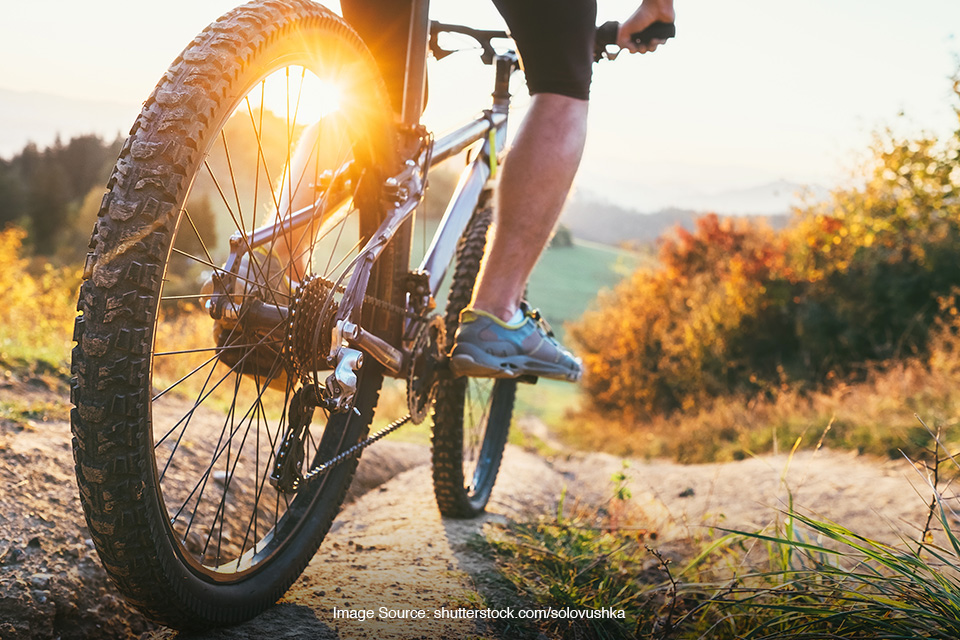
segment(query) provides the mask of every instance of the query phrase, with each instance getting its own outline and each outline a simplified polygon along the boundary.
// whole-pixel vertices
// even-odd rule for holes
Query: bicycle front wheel
[[[379,186],[396,168],[395,136],[383,83],[365,46],[343,20],[320,6],[303,0],[273,0],[239,7],[205,29],[175,61],[144,106],[112,174],[92,238],[75,330],[72,426],[77,477],[86,518],[100,557],[122,593],[151,620],[182,629],[240,622],[274,603],[305,568],[332,523],[357,465],[355,458],[307,482],[272,481],[280,451],[288,474],[303,474],[365,438],[379,392],[383,371],[372,357],[361,368],[354,413],[321,414],[303,410],[298,394],[323,359],[325,324],[340,295],[332,281],[351,264],[380,222]],[[382,255],[371,275],[363,326],[386,339],[395,341],[404,303],[398,274],[405,272],[406,238],[400,236]],[[214,322],[206,307],[217,282],[234,312],[231,323]],[[251,300],[289,313],[270,322],[250,323]],[[290,213],[306,203],[316,212],[306,224],[284,229]]]
[[[516,380],[448,377],[439,382],[433,417],[433,474],[435,495],[439,509],[444,516],[455,518],[472,518],[483,512],[489,500],[499,469],[510,426],[517,384]],[[453,337],[458,325],[460,313],[470,302],[486,244],[487,231],[492,219],[491,209],[481,205],[474,214],[461,239],[457,250],[456,263],[445,315],[447,335]]]

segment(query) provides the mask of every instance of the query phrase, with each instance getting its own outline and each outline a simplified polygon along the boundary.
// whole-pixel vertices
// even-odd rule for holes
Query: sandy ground
[[[433,610],[479,605],[511,606],[487,558],[473,551],[472,540],[493,524],[553,514],[564,488],[568,507],[604,508],[612,494],[611,474],[623,468],[621,459],[602,454],[568,454],[545,459],[534,453],[509,447],[487,515],[472,521],[442,520],[434,504],[427,447],[384,442],[365,453],[352,496],[312,563],[278,606],[246,624],[190,638],[506,638],[515,636],[509,625],[433,618]],[[0,586],[0,638],[160,638],[187,637],[170,630],[153,628],[123,602],[102,571],[85,529],[73,477],[69,427],[63,416],[65,399],[41,383],[0,384],[0,402],[11,397],[48,404],[52,409],[25,420],[0,418]],[[843,523],[858,532],[892,542],[916,537],[930,493],[921,476],[907,462],[874,460],[850,454],[823,450],[788,456],[767,456],[729,464],[685,466],[667,462],[631,460],[626,471],[634,514],[662,545],[709,536],[713,527],[755,531],[777,521],[790,498],[802,510]],[[426,621],[336,619],[334,610],[380,609],[425,610],[430,614]]]

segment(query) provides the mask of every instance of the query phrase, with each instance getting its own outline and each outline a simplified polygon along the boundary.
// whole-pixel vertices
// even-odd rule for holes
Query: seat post
[[[419,124],[420,118],[425,105],[426,81],[426,66],[430,28],[429,11],[429,0],[414,0],[411,4],[411,10],[404,84],[403,108],[401,116],[404,124],[412,126]]]

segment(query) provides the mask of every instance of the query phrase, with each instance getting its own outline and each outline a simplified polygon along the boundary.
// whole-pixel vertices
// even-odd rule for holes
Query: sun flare
[[[264,109],[290,122],[308,124],[339,110],[343,100],[343,88],[335,79],[319,78],[310,71],[302,67],[292,66],[276,71],[250,92],[249,98],[252,109],[259,109],[261,102]]]

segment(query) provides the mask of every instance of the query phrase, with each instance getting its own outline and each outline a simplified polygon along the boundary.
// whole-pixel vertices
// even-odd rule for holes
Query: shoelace
[[[524,315],[530,318],[536,322],[546,334],[548,337],[553,338],[555,334],[549,324],[538,309],[533,309],[528,307],[524,309]]]

